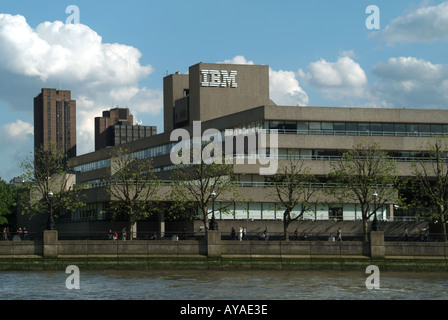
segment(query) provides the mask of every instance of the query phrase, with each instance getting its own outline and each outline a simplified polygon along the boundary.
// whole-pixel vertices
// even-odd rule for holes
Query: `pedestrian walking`
[[[337,235],[337,239],[338,241],[342,241],[342,233],[341,228],[338,228]]]
[[[239,230],[239,241],[242,241],[243,235],[243,229],[240,225]]]
[[[231,238],[232,240],[236,240],[236,236],[234,227],[232,227],[231,234]]]
[[[408,228],[405,228],[404,233],[404,240],[407,241],[409,237]]]
[[[264,237],[264,240],[267,241],[269,240],[269,234],[268,227],[266,227],[263,233]]]
[[[243,240],[248,240],[247,236],[247,232],[246,227],[243,227]]]

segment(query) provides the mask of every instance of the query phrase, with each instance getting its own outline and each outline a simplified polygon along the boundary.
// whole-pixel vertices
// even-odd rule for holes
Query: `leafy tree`
[[[135,232],[134,227],[137,220],[148,216],[153,213],[151,205],[156,199],[158,188],[160,184],[153,171],[152,163],[152,159],[140,159],[134,156],[129,149],[118,148],[111,158],[111,177],[106,189],[111,197],[111,209],[114,214],[124,214],[128,219],[128,224],[129,238],[131,241]]]
[[[283,214],[284,234],[285,239],[289,241],[289,235],[288,228],[291,222],[296,221],[303,216],[304,213],[310,210],[313,206],[312,198],[317,190],[314,185],[315,177],[310,174],[310,168],[306,167],[304,160],[289,158],[289,160],[281,163],[276,174],[272,177],[273,187],[273,195],[281,204],[285,210]],[[300,207],[300,211],[294,215],[293,214],[295,207]]]
[[[446,219],[448,210],[448,143],[447,138],[435,138],[425,143],[422,147],[422,153],[423,157],[411,164],[411,169],[414,176],[418,179],[420,190],[423,193],[424,197],[418,197],[420,204],[433,206],[436,210],[436,214],[431,217],[437,219],[441,222],[444,240],[447,241]],[[427,200],[426,204],[423,199]]]
[[[396,189],[398,179],[395,162],[389,159],[387,153],[381,150],[379,144],[375,143],[369,143],[355,145],[352,149],[344,153],[341,159],[331,163],[331,172],[329,175],[331,179],[335,184],[333,188],[329,189],[334,196],[342,203],[350,201],[358,202],[361,208],[364,238],[365,243],[369,241],[368,234],[368,220],[387,202],[392,200],[395,204],[398,200],[398,193]],[[375,207],[371,206],[376,203]]]
[[[233,165],[226,163],[224,158],[218,149],[216,153],[210,152],[211,157],[207,157],[197,163],[179,164],[173,172],[171,178],[173,182],[172,197],[178,208],[182,208],[192,218],[200,219],[203,221],[205,230],[209,230],[209,209],[212,203],[218,199],[224,200],[230,204],[235,203],[238,197],[237,187],[238,188],[233,171]],[[186,147],[179,153],[181,157],[185,155],[193,155],[193,148]],[[207,145],[212,147],[212,144]]]
[[[21,213],[35,214],[35,213],[48,215],[47,229],[54,229],[53,213],[57,214],[61,210],[73,211],[85,205],[81,199],[81,189],[75,185],[76,179],[75,174],[71,172],[66,156],[61,150],[51,145],[48,149],[40,148],[36,149],[34,155],[30,155],[22,162],[21,167],[23,173],[23,177],[25,182],[22,189],[19,193],[19,197],[21,204]]]
[[[12,215],[15,213],[16,200],[17,194],[17,189],[8,184],[4,180],[0,180],[0,225],[6,224],[11,222]]]

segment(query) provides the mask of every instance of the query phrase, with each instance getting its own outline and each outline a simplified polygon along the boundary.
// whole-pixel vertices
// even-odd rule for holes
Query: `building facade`
[[[54,146],[65,153],[69,157],[76,157],[76,101],[71,99],[71,92],[67,90],[59,90],[47,88],[43,88],[40,94],[34,98],[34,145],[35,149],[42,147],[47,150],[50,146]]]
[[[239,130],[266,130],[268,135],[275,130],[278,134],[278,163],[286,162],[291,156],[304,160],[306,165],[323,184],[331,169],[331,162],[340,159],[343,153],[360,143],[375,142],[397,162],[398,174],[403,178],[411,175],[410,162],[420,156],[420,146],[431,138],[448,134],[448,111],[442,110],[291,106],[278,106],[269,99],[269,66],[199,63],[189,68],[189,74],[174,74],[164,77],[164,132],[151,137],[127,143],[136,158],[152,158],[155,171],[164,179],[169,179],[170,172],[174,167],[170,154],[179,140],[173,141],[171,135],[174,129],[183,128],[194,136],[194,123],[200,121],[201,133],[209,129],[216,129],[223,133],[226,129]],[[229,212],[220,209],[228,205],[225,198],[218,199],[215,208],[218,219],[265,220],[282,220],[283,211],[269,185],[271,176],[260,174],[260,168],[264,166],[260,161],[251,162],[247,153],[241,154],[233,154],[235,160],[239,157],[246,161],[233,165],[234,172],[238,177],[240,202],[231,205]],[[102,213],[110,198],[104,191],[104,184],[111,173],[113,147],[73,158],[70,163],[78,174],[78,183],[85,185],[89,212],[82,217],[82,213],[73,214],[73,221],[85,219],[100,220],[104,218]],[[303,220],[361,220],[361,209],[357,203],[335,204],[335,200],[323,192],[317,192],[313,210],[305,213]],[[394,203],[388,203],[378,210],[378,220],[395,220]],[[167,202],[170,187],[168,183],[160,188],[165,192]]]
[[[130,113],[128,108],[115,108],[107,111],[103,111],[102,117],[95,117],[95,151],[108,147],[116,146],[136,140],[149,137],[154,135],[158,132],[156,126],[150,126],[134,125],[133,115]]]

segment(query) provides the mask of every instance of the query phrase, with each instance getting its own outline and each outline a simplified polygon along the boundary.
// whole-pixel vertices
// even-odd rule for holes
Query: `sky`
[[[278,105],[325,106],[379,108],[419,108],[448,109],[448,1],[434,0],[317,0],[309,1],[287,0],[166,0],[162,1],[140,0],[83,0],[1,0],[0,7],[0,176],[5,182],[22,174],[20,164],[33,152],[33,99],[44,88],[71,90],[73,99],[77,100],[77,154],[81,155],[94,150],[94,118],[112,107],[128,107],[136,120],[145,125],[154,125],[163,133],[163,77],[174,72],[188,73],[188,67],[200,62],[270,65],[270,96]]]

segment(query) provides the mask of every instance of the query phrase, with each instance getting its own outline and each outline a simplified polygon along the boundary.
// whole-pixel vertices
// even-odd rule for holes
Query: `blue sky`
[[[162,106],[162,81],[166,73],[188,72],[188,67],[199,62],[252,63],[270,65],[270,95],[279,105],[348,106],[387,108],[448,108],[448,1],[360,0],[331,1],[327,0],[306,1],[288,0],[233,0],[147,1],[139,0],[117,1],[92,0],[80,1],[43,0],[39,1],[3,0],[0,5],[0,107],[3,115],[0,119],[0,177],[7,181],[21,174],[19,165],[33,149],[33,99],[43,87],[68,89],[77,101],[77,115],[78,155],[93,151],[93,118],[111,107],[128,106],[139,121],[146,125],[157,125],[160,133],[163,129]],[[369,30],[365,24],[371,13],[365,13],[368,5],[376,5],[379,10],[380,29]],[[66,25],[66,19],[71,15],[65,11],[70,4],[79,7],[79,24]]]

